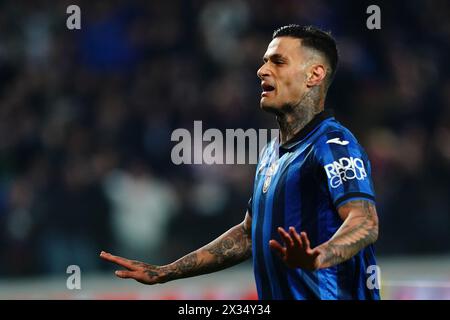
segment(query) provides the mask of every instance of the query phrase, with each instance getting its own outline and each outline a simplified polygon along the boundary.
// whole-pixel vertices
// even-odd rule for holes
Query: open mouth
[[[263,92],[262,94],[265,94],[271,92],[275,90],[275,87],[268,84],[264,82],[261,85]]]

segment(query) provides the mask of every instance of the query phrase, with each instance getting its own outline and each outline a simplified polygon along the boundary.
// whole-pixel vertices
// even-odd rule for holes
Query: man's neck
[[[291,139],[301,130],[319,113],[324,110],[324,97],[320,92],[319,87],[315,87],[308,91],[298,104],[294,105],[287,105],[283,107],[283,113],[276,115],[280,130],[280,143],[283,144]]]

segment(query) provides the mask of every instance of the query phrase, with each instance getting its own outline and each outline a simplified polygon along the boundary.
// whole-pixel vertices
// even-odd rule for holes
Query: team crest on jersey
[[[266,176],[264,181],[263,188],[263,193],[266,193],[270,185],[271,180],[272,176]]]
[[[278,168],[278,162],[273,162],[272,164],[267,170],[265,174],[266,175],[263,186],[263,193],[266,193],[270,185],[272,178],[272,177],[276,172]]]

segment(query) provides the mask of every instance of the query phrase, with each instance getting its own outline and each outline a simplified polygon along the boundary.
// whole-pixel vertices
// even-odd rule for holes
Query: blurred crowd
[[[338,119],[355,133],[371,158],[380,222],[380,237],[376,247],[378,255],[397,255],[450,253],[450,65],[447,60],[450,52],[450,3],[446,0],[401,2],[377,1],[381,9],[381,30],[367,30],[366,25],[368,1],[287,0],[91,1],[37,1],[4,1],[0,3],[0,276],[19,276],[65,272],[67,265],[76,264],[86,271],[104,270],[111,267],[97,257],[101,250],[153,263],[166,263],[208,242],[243,219],[247,202],[252,190],[255,165],[173,165],[170,156],[172,147],[171,132],[179,127],[192,131],[194,120],[203,120],[203,128],[276,128],[275,119],[259,110],[260,83],[255,75],[274,29],[288,23],[311,24],[333,32],[340,51],[340,63],[334,83],[330,89],[326,106],[334,109]],[[81,9],[81,30],[67,30],[66,6],[76,3]]]

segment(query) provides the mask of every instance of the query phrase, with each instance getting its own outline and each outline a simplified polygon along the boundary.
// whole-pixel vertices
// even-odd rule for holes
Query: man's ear
[[[306,83],[307,87],[311,87],[319,85],[324,81],[327,72],[325,66],[322,64],[315,64],[313,65],[312,65],[309,73],[308,74],[308,78]]]

